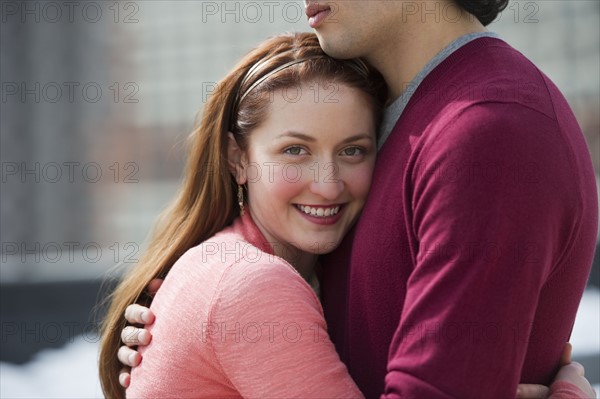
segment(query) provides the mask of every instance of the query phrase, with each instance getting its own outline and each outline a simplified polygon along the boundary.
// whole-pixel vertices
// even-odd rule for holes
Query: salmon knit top
[[[140,366],[133,369],[130,387],[125,391],[128,398],[156,397],[167,398],[291,398],[298,397],[357,398],[363,396],[352,380],[329,339],[321,305],[313,289],[289,263],[273,254],[272,248],[248,215],[234,221],[232,225],[201,244],[187,251],[173,266],[151,305],[157,321],[149,328],[154,340],[146,347],[140,348],[143,360]]]

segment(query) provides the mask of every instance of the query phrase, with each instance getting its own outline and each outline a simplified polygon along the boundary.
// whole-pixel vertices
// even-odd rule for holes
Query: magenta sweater
[[[432,71],[418,88],[379,154],[369,199],[357,225],[338,250],[324,260],[322,298],[331,336],[353,379],[367,398],[512,398],[519,382],[548,384],[556,371],[564,343],[568,340],[590,268],[597,234],[598,206],[593,168],[584,138],[572,112],[556,86],[527,59],[504,42],[494,38],[479,38],[459,49]]]

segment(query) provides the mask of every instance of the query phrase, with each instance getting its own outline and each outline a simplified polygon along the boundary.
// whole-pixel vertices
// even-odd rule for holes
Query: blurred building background
[[[93,308],[101,297],[100,284],[109,274],[118,274],[115,264],[131,265],[140,257],[148,231],[179,185],[184,159],[184,144],[195,116],[218,81],[244,53],[265,38],[282,31],[308,31],[301,1],[182,1],[0,1],[0,116],[2,181],[0,195],[1,262],[0,267],[0,322],[2,328],[0,358],[1,396],[83,396],[78,385],[38,391],[35,385],[24,383],[17,364],[25,364],[31,374],[31,360],[61,359],[42,350],[61,347],[74,341],[94,352],[97,341]],[[565,94],[584,131],[598,176],[600,167],[600,3],[596,0],[542,0],[538,1],[512,1],[499,20],[489,27],[539,66]],[[588,377],[600,384],[599,269],[598,256],[578,321],[580,348],[575,341],[576,356],[588,367]],[[77,368],[63,362],[63,368],[79,374],[86,388],[94,380],[94,365]],[[35,368],[43,382],[44,368]],[[65,349],[65,353],[82,353],[78,351]],[[101,395],[97,390],[88,396]]]

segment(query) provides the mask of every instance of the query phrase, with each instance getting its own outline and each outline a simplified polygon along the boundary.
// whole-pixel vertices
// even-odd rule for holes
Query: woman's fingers
[[[136,351],[126,346],[121,346],[118,351],[117,355],[120,362],[125,366],[131,367],[135,367],[139,365],[141,361],[141,355]],[[130,372],[128,369],[122,369],[122,371]]]
[[[125,311],[125,318],[129,323],[134,324],[151,324],[155,321],[155,316],[150,309],[147,308],[138,304],[132,304],[127,307]]]
[[[571,355],[572,357],[572,347],[571,343],[567,342],[564,347],[560,362],[560,365],[563,366],[569,364],[572,360]]]
[[[572,362],[567,365],[563,366],[562,366],[557,375],[556,379],[560,379],[564,376],[585,376],[585,370],[583,365],[577,362]]]
[[[546,397],[550,389],[547,386],[535,384],[519,384],[518,387],[516,397],[518,399],[542,399]]]
[[[133,346],[144,346],[149,344],[151,340],[151,334],[147,330],[130,326],[126,326],[121,332],[121,339],[124,344],[130,347]]]
[[[569,364],[561,367],[554,381],[565,381],[575,385],[585,393],[587,398],[595,398],[596,394],[594,390],[591,386],[589,382],[585,377],[585,370],[581,363],[573,362]]]

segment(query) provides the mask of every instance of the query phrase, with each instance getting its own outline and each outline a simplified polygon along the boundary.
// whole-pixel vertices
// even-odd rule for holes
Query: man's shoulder
[[[553,103],[556,97],[563,97],[547,76],[532,62],[524,55],[502,40],[491,38],[482,38],[466,45],[463,51],[458,53],[456,59],[452,60],[434,84],[442,91],[440,100],[447,103],[458,107],[487,102],[513,104],[534,109],[548,116],[553,118],[555,113]]]
[[[560,124],[571,124],[576,128],[576,122],[572,113],[562,94],[547,76],[522,54],[503,41],[495,38],[481,38],[465,45],[450,56],[427,77],[418,88],[404,112],[403,118],[412,129],[419,125],[428,126],[453,119],[467,111],[472,114],[474,110],[495,109],[504,111],[509,110],[536,118],[541,115]],[[500,103],[504,107],[496,107]]]

